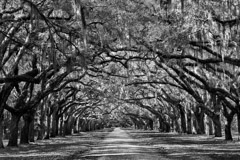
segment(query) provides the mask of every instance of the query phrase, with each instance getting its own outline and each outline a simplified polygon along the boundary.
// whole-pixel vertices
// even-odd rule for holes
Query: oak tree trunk
[[[192,119],[191,110],[188,110],[187,113],[187,134],[192,134]]]
[[[79,132],[83,131],[82,130],[82,125],[83,119],[79,118],[78,122],[79,120],[78,124]]]
[[[75,120],[74,117],[70,117],[68,124],[68,135],[71,135],[72,133],[73,128],[74,130],[74,124]],[[94,125],[92,128],[94,129]]]
[[[71,118],[69,116],[64,122],[64,135],[71,135],[71,125],[70,127],[71,123],[70,120],[71,122]]]
[[[222,129],[221,124],[220,115],[216,114],[212,119],[214,126],[214,133],[215,137],[222,137]]]
[[[186,125],[186,121],[184,107],[183,106],[179,104],[178,107],[179,105],[179,111],[181,119],[181,124],[182,132],[185,133],[187,132]]]
[[[158,118],[159,124],[159,131],[161,132],[165,131],[164,130],[163,120],[162,117],[160,117]]]
[[[35,134],[34,121],[34,115],[33,118],[30,123],[29,130],[29,141],[31,142],[35,142]]]
[[[62,137],[63,135],[63,131],[64,127],[63,124],[64,126],[63,121],[63,116],[61,116],[60,123],[60,129],[59,127],[60,133],[59,133]]]
[[[176,118],[174,119],[175,125],[175,131],[179,133],[180,133],[180,127],[178,122]]]
[[[69,119],[68,121],[66,121],[64,122],[65,130],[65,134],[67,135],[71,135],[71,131],[72,127],[71,129],[71,123]]]
[[[53,113],[52,116],[52,124],[51,135],[49,136],[53,137],[57,137],[56,136],[57,127],[56,129],[57,126],[57,120],[56,117],[57,119],[56,114],[57,113]]]
[[[24,125],[21,131],[20,142],[20,144],[28,144],[29,142],[29,131],[31,120],[30,116],[28,114],[23,116],[24,124]]]
[[[56,133],[55,133],[57,137],[59,134],[59,117],[60,116],[56,115]]]
[[[171,121],[170,125],[172,129],[172,130],[176,129],[174,125],[175,121],[175,118],[172,117],[170,121]]]
[[[8,146],[9,146],[13,147],[18,146],[18,129],[19,121],[21,117],[21,115],[17,113],[11,113],[12,116],[10,124],[10,128],[9,139]]]
[[[144,130],[147,130],[148,129],[148,123],[144,121],[145,122],[145,125],[144,125]],[[95,129],[92,127],[93,130]],[[92,126],[94,126],[92,125]]]
[[[64,121],[63,124],[64,124],[63,127],[64,125],[63,130],[63,136],[66,136],[67,134],[67,121]]]
[[[233,140],[231,130],[231,126],[232,120],[233,118],[228,117],[227,120],[225,127],[225,140]]]
[[[0,149],[3,148],[4,148],[3,139],[3,135],[4,129],[3,122],[4,118],[3,109],[0,109]]]
[[[44,139],[49,139],[50,137],[50,129],[51,119],[51,115],[48,115],[47,118],[47,130],[46,135]]]
[[[34,136],[32,139],[32,132],[34,132],[34,111],[32,111],[23,115],[24,125],[22,129],[21,128],[21,132],[20,143],[23,144],[27,144],[30,142],[28,141],[33,142],[34,142]]]
[[[150,130],[153,130],[153,125],[154,123],[152,119],[149,119],[149,124]]]
[[[238,111],[237,114],[237,120],[238,130],[238,134],[240,134],[240,111]]]
[[[208,133],[209,135],[213,135],[214,134],[213,129],[213,123],[210,117],[208,117]]]
[[[81,124],[81,129],[84,133],[86,130],[86,120],[84,118]],[[137,129],[137,124],[135,120],[134,122],[136,123],[134,123],[136,128],[134,129]]]
[[[42,103],[40,107],[40,124],[38,129],[37,140],[42,140],[44,138],[45,130],[45,123],[44,123],[46,116],[45,108],[44,107],[44,103]]]
[[[79,119],[77,117],[74,122],[74,133],[78,133],[79,131],[78,125]]]
[[[231,140],[229,141],[233,140],[231,132],[231,126],[233,119],[234,116],[236,112],[234,111],[236,110],[230,110],[225,103],[224,105],[223,103],[223,114],[226,120],[225,127],[225,140]]]
[[[231,130],[231,126],[233,119],[234,116],[233,112],[229,114],[225,114],[226,121],[225,128],[225,140],[231,140],[229,141],[233,140]]]
[[[222,130],[220,116],[221,109],[220,98],[215,95],[212,95],[213,107],[215,115],[212,118],[212,120],[214,124],[214,133],[215,137],[222,137]]]
[[[194,112],[197,125],[196,123],[196,130],[197,134],[205,134],[204,118],[205,116],[204,117],[204,112],[201,108],[197,107],[195,112]]]
[[[196,132],[192,132],[195,134],[199,134],[198,133],[199,128],[198,130],[199,127],[197,121],[195,117],[193,117],[193,127],[194,127]]]

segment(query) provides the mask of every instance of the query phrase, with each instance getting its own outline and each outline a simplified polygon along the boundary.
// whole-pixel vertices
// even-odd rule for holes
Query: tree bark
[[[4,119],[3,108],[0,108],[0,149],[3,148],[4,148],[3,139],[3,134],[4,128],[3,123]]]
[[[219,96],[218,98],[216,95],[212,95],[212,99],[214,112],[215,113],[213,117],[211,117],[214,124],[214,133],[215,137],[222,137],[222,130],[220,117],[221,107]]]
[[[74,122],[73,117],[70,117],[70,119],[68,125],[68,135],[71,135],[72,134],[73,124]]]
[[[4,123],[3,125],[4,117],[4,108],[9,96],[10,96],[11,92],[14,87],[15,86],[11,83],[6,83],[5,85],[1,87],[0,94],[0,148],[3,148],[4,147],[3,143],[4,133],[3,135],[4,129]],[[1,47],[0,50],[2,49]],[[1,58],[1,54],[0,56]]]
[[[171,130],[171,126],[169,122],[168,123],[167,119],[162,119],[161,122],[162,128],[162,132],[170,132]]]
[[[174,130],[176,129],[174,123],[177,123],[175,122],[176,120],[175,119],[177,118],[173,117],[175,118],[171,117],[170,121],[171,121],[170,125],[172,129],[172,131],[176,131]]]
[[[230,111],[230,113],[228,113],[227,108],[227,107],[223,105],[223,113],[226,119],[225,130],[225,140],[231,140],[229,141],[233,140],[231,130],[231,126],[233,119],[233,118],[235,114],[235,113],[234,111]]]
[[[71,133],[72,129],[71,124],[71,120],[69,120],[65,123],[66,125],[66,135],[71,135],[72,131]]]
[[[210,117],[208,117],[208,133],[209,135],[213,135],[214,134],[213,131],[213,123]]]
[[[59,118],[60,118],[57,114],[56,117],[56,136],[60,135],[59,134]]]
[[[187,113],[187,134],[192,134],[192,116],[190,108]]]
[[[64,126],[63,129],[64,127],[63,132],[63,136],[66,136],[67,134],[67,120],[65,120],[64,122]]]
[[[212,119],[214,126],[214,133],[215,137],[222,137],[222,129],[221,124],[220,115],[218,115],[216,114]]]
[[[153,130],[153,123],[154,123],[152,119],[149,119],[149,124],[150,130]]]
[[[95,129],[95,124],[96,126],[95,120],[92,120],[90,124],[91,128],[91,131],[94,131]],[[144,124],[147,126],[147,123]]]
[[[34,113],[32,119],[33,120],[31,120],[29,128],[29,141],[31,142],[35,142],[35,133],[34,120]]]
[[[178,106],[181,119],[181,124],[182,132],[185,133],[187,132],[186,125],[186,121],[184,108],[180,103]]]
[[[50,137],[56,137],[57,125],[57,116],[55,111],[52,115],[52,128]]]
[[[87,131],[91,131],[91,120],[88,120],[87,123]],[[140,126],[141,128],[141,125]]]
[[[143,120],[144,123],[145,121],[144,130],[147,130],[148,128],[148,122],[145,122],[148,120]],[[95,129],[93,128],[92,126],[93,130]],[[92,123],[94,123],[93,121]]]
[[[64,135],[71,135],[72,125],[72,123],[71,125],[72,121],[71,117],[68,117],[64,122]]]
[[[91,131],[91,120],[88,120],[87,123],[87,131]],[[140,125],[141,127],[143,126],[141,125]]]
[[[238,130],[238,134],[240,134],[240,111],[238,109],[237,116],[237,120]]]
[[[78,121],[79,121],[78,124],[79,132],[83,131],[82,130],[82,127],[83,119],[79,118]]]
[[[204,118],[205,117],[204,112],[200,107],[196,107],[196,111],[194,112],[197,124],[196,127],[197,127],[196,130],[197,134],[205,134]]]
[[[10,124],[10,130],[9,139],[8,146],[13,147],[19,146],[18,145],[18,129],[19,121],[21,117],[22,116],[18,113],[11,113],[12,116]]]
[[[27,144],[30,142],[28,141],[33,142],[34,142],[34,112],[36,111],[32,111],[23,115],[24,125],[22,129],[21,130],[20,144]],[[31,133],[32,134],[33,131],[33,137],[32,137]]]
[[[167,122],[165,122],[164,126],[165,124],[165,132],[167,132],[167,133],[171,131],[170,124]]]
[[[195,134],[198,134],[198,129],[199,131],[198,126],[199,128],[197,121],[195,117],[193,117],[193,127],[194,127],[196,132],[192,132]]]
[[[44,137],[45,130],[44,129],[44,125],[43,127],[44,123],[42,126],[42,123],[40,123],[40,125],[37,131],[37,140],[42,140]]]
[[[43,101],[40,107],[40,123],[38,131],[38,135],[37,140],[42,140],[44,137],[45,130],[45,126],[44,122],[46,117],[46,114],[44,106],[44,102]]]
[[[233,119],[233,115],[232,117],[230,116],[226,118],[226,122],[227,120],[225,127],[225,140],[231,140],[229,141],[233,140],[231,130],[231,124]]]
[[[73,129],[74,127],[74,133],[78,133],[79,132],[78,123],[79,122],[77,117],[74,121]]]
[[[44,139],[49,139],[50,137],[50,129],[51,119],[51,115],[48,115],[47,118],[47,130],[46,135]]]
[[[174,121],[175,127],[175,131],[178,133],[180,133],[180,127],[177,119],[175,117]]]
[[[29,142],[29,131],[31,120],[30,116],[29,114],[25,114],[24,116],[23,114],[24,125],[21,131],[20,142],[20,144],[28,144]]]
[[[81,129],[84,133],[86,130],[87,120],[85,119],[84,118],[81,124]],[[136,127],[137,127],[137,124],[135,123]],[[135,121],[133,122],[137,122]],[[134,128],[136,129],[138,128],[136,128]],[[132,117],[132,119],[133,119],[133,118]],[[109,127],[109,126],[108,125],[108,127]]]
[[[233,119],[234,116],[236,112],[234,111],[236,110],[232,110],[228,109],[227,105],[224,103],[223,104],[223,114],[226,119],[225,128],[225,140],[231,140],[229,141],[233,140],[231,132],[231,126]]]
[[[162,132],[163,132],[164,128],[163,130],[163,122],[162,117],[160,117],[158,118],[159,124],[159,131]]]
[[[64,136],[63,133],[64,126],[62,125],[64,125],[63,120],[63,116],[62,114],[60,121],[60,129],[59,127],[60,131],[60,135],[63,136]]]

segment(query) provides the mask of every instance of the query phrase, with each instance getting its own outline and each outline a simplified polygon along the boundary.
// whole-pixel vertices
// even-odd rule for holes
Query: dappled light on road
[[[8,147],[0,151],[0,160],[159,160],[225,160],[229,159],[234,160],[238,160],[240,156],[240,141],[237,140],[237,135],[234,136],[235,141],[231,142],[224,141],[224,137],[218,138],[213,138],[213,136],[201,135],[194,135],[171,133],[159,133],[158,131],[150,130],[137,130],[130,128],[104,128],[106,129],[90,132],[82,132],[79,134],[63,137],[56,137],[49,140],[45,140],[37,141],[28,145],[22,145],[13,148]]]
[[[140,141],[137,139],[133,139],[126,131],[119,128],[115,128],[113,132],[109,133],[101,143],[97,146],[92,148],[92,150],[88,153],[82,156],[82,158],[89,159],[107,160],[110,159],[122,159],[137,160],[141,159],[146,160],[151,160],[162,159],[160,155],[159,155],[157,151],[158,151],[156,147],[144,145],[139,144]]]

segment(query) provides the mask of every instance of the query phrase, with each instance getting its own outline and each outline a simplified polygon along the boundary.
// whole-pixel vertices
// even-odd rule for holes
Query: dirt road
[[[224,140],[224,137],[215,138],[214,136],[204,135],[195,135],[172,133],[159,133],[158,131],[144,130],[136,130],[132,128],[127,128],[123,129],[119,128],[104,128],[106,129],[90,132],[82,132],[78,134],[64,137],[57,137],[46,140],[38,140],[27,145],[22,145],[13,148],[7,147],[4,149],[0,150],[0,159],[3,160],[78,160],[152,160],[208,160],[240,160],[240,143],[237,133],[234,137],[234,141],[228,142]]]
[[[82,159],[86,159],[107,160],[152,160],[165,159],[158,154],[158,148],[151,147],[140,144],[141,140],[137,139],[133,139],[126,131],[119,128],[115,128],[111,133],[109,133],[99,145],[95,147],[89,152],[82,156]]]

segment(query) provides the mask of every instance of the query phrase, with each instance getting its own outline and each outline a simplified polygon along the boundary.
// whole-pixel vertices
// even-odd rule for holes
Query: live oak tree
[[[18,122],[23,115],[30,110],[37,107],[37,105],[42,99],[50,93],[62,88],[68,83],[77,79],[69,79],[61,84],[62,80],[72,72],[74,64],[69,59],[71,60],[67,54],[67,50],[64,53],[58,50],[58,45],[55,41],[68,41],[68,39],[61,34],[58,30],[61,26],[57,30],[57,21],[67,21],[71,16],[69,13],[68,18],[62,17],[58,17],[57,13],[51,15],[54,10],[50,10],[46,11],[42,5],[29,1],[13,1],[15,2],[4,1],[2,4],[2,23],[6,24],[2,28],[2,33],[3,40],[1,46],[1,65],[3,78],[1,80],[3,84],[1,91],[1,115],[4,108],[12,113],[12,123],[10,131],[11,136],[10,137],[9,146],[13,146],[17,145]],[[19,94],[13,104],[14,106],[9,105],[8,98],[14,88]],[[50,6],[49,1],[43,3],[45,7]],[[35,90],[34,84],[38,83],[41,85]],[[78,66],[83,66],[83,62],[78,62]],[[50,25],[50,19],[54,24]],[[31,68],[33,69],[29,71],[25,70]],[[47,11],[50,14],[46,15]],[[34,58],[27,58],[32,56]],[[67,49],[66,45],[64,49]],[[32,67],[28,67],[29,64]],[[69,55],[72,51],[68,53]]]
[[[39,139],[44,138],[44,118],[55,123],[60,119],[62,129],[66,126],[66,130],[76,122],[83,125],[83,115],[87,123],[93,124],[105,119],[101,115],[113,114],[120,118],[130,120],[134,123],[148,121],[156,115],[167,131],[171,125],[178,131],[191,133],[191,120],[198,134],[205,133],[204,119],[206,115],[213,124],[216,137],[222,136],[221,129],[222,125],[220,117],[224,116],[226,121],[225,132],[225,140],[232,140],[231,131],[231,126],[234,116],[237,115],[238,123],[238,132],[240,132],[239,87],[239,33],[239,2],[235,0],[216,1],[212,0],[179,0],[175,1],[167,0],[156,1],[156,0],[141,1],[129,0],[124,1],[94,0],[90,1],[80,0],[71,1],[51,0],[38,1],[32,0],[19,0],[15,1],[3,0],[0,4],[0,93],[0,139],[3,138],[3,129],[4,111],[9,111],[11,115],[9,146],[17,146],[18,124],[22,117],[25,123],[21,131],[21,143],[28,143],[28,135],[33,119],[32,115],[40,114],[39,118],[42,128],[39,134]],[[134,107],[135,111],[126,109],[127,114],[119,111],[124,102]],[[57,133],[56,129],[52,128],[52,134]],[[4,147],[2,141],[0,140],[0,147]],[[75,116],[70,116],[73,112]],[[125,118],[129,115],[129,119]]]

